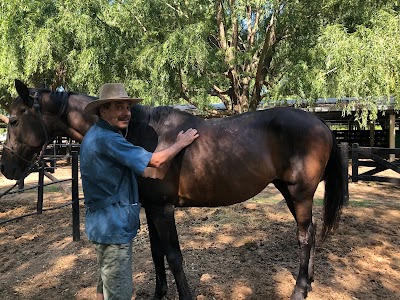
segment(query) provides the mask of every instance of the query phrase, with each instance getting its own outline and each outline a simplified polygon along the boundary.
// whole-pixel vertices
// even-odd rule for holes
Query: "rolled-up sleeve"
[[[114,160],[120,164],[125,166],[132,170],[135,174],[141,175],[149,163],[152,156],[152,153],[139,146],[136,146],[127,141],[125,138],[118,134],[111,135],[109,140],[103,142],[102,148],[103,147],[107,148],[105,150]]]

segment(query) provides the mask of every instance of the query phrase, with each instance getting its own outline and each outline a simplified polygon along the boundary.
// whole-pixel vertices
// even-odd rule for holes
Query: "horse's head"
[[[28,89],[26,85],[19,80],[15,80],[15,86],[19,96],[13,101],[11,108],[11,112],[7,129],[7,137],[3,149],[1,160],[1,171],[7,179],[19,179],[30,164],[36,154],[39,153],[47,138],[47,135],[40,112],[40,107],[35,98],[36,96],[33,91]]]

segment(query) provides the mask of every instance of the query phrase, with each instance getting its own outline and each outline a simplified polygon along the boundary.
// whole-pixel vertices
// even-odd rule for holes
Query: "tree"
[[[256,109],[262,99],[267,101],[292,97],[312,102],[316,99],[325,95],[318,95],[316,87],[322,83],[318,72],[316,72],[315,65],[321,57],[316,55],[320,39],[329,26],[339,23],[350,32],[365,24],[369,24],[372,16],[386,5],[388,1],[237,1],[230,1],[215,1],[215,6],[202,7],[198,2],[193,5],[197,8],[195,16],[189,13],[194,10],[183,2],[176,1],[173,10],[176,14],[173,18],[163,20],[160,24],[175,24],[177,31],[170,31],[175,27],[158,28],[156,32],[164,32],[161,39],[148,46],[141,57],[144,66],[150,67],[150,77],[159,94],[175,99],[180,97],[197,106],[200,100],[207,103],[210,94],[219,97],[231,113]],[[331,91],[341,88],[332,84]]]
[[[191,14],[192,9],[179,0],[173,9],[176,14],[173,18],[179,20],[176,30],[168,32],[160,28],[157,32],[164,31],[163,40],[157,40],[156,45],[147,46],[152,49],[153,55],[148,55],[150,51],[145,51],[142,56],[143,66],[156,66],[148,73],[157,75],[152,77],[152,82],[157,82],[156,86],[170,92],[172,98],[180,97],[195,105],[200,101],[207,102],[210,95],[217,96],[233,114],[249,110],[255,110],[259,103],[282,78],[287,66],[284,52],[289,40],[300,42],[305,49],[310,46],[313,37],[310,33],[318,30],[322,21],[317,18],[320,1],[235,1],[208,1],[208,5],[194,4],[196,15]],[[161,75],[158,70],[162,70]]]
[[[76,90],[92,94],[96,94],[100,85],[107,81],[124,81],[128,70],[119,63],[127,58],[124,51],[132,46],[130,42],[136,38],[121,31],[118,25],[114,25],[113,10],[115,5],[108,1],[78,1],[74,0],[56,1],[49,0],[36,1],[12,0],[2,3],[1,7],[0,34],[2,41],[0,48],[0,81],[1,103],[3,107],[9,104],[10,96],[14,91],[14,79],[18,78],[35,87],[48,87],[53,89],[59,86],[63,86],[70,90]],[[133,27],[130,33],[136,31]]]
[[[125,83],[130,94],[143,96],[147,103],[152,105],[177,103],[183,101],[210,111],[208,104],[222,100],[230,113],[239,113],[257,108],[262,101],[273,101],[290,98],[306,100],[310,103],[321,97],[363,96],[368,102],[373,91],[382,95],[393,95],[393,88],[398,82],[396,75],[398,63],[393,57],[400,53],[397,46],[398,27],[398,11],[394,10],[396,2],[385,0],[298,0],[294,1],[276,0],[269,1],[253,0],[177,0],[171,1],[151,0],[112,1],[104,0],[82,1],[72,0],[56,1],[52,0],[36,1],[10,0],[2,4],[0,59],[0,102],[3,106],[13,91],[12,82],[16,77],[34,86],[43,84],[54,87],[62,85],[68,89],[95,94],[102,82],[119,81]],[[386,81],[373,81],[382,88],[374,89],[367,95],[359,88],[366,79],[359,75],[360,84],[344,90],[341,79],[351,75],[343,73],[345,64],[349,73],[361,66],[350,64],[355,61],[346,55],[351,43],[361,44],[368,39],[374,40],[376,47],[369,47],[369,51],[382,51],[382,45],[390,46],[391,51],[380,52],[381,74],[386,67],[382,62],[391,62],[390,88]],[[359,63],[372,53],[358,50]],[[373,76],[372,72],[367,72],[362,75]],[[389,20],[391,29],[386,31]]]
[[[400,14],[392,9],[382,9],[374,12],[367,21],[362,24],[347,27],[343,24],[331,24],[322,29],[316,45],[309,49],[311,61],[299,63],[293,67],[288,75],[286,84],[283,88],[285,94],[296,94],[307,95],[312,98],[327,98],[331,97],[340,99],[351,98],[358,101],[351,101],[345,105],[344,113],[350,113],[350,110],[356,108],[356,119],[363,128],[367,127],[368,122],[376,120],[379,108],[391,102],[395,109],[400,109],[400,93],[398,87],[400,83],[400,42],[398,38],[400,31]],[[304,90],[298,90],[299,85]]]

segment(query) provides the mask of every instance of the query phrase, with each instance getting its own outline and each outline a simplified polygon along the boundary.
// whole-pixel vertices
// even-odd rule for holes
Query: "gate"
[[[400,174],[400,159],[389,159],[400,156],[400,148],[390,148],[368,147],[361,147],[356,143],[352,145],[352,181],[356,182],[359,180],[367,181],[386,182],[397,184],[400,184],[400,179],[398,178],[379,176],[374,175],[388,169],[390,169]],[[364,166],[374,168],[370,170],[360,174],[359,171],[359,166]]]

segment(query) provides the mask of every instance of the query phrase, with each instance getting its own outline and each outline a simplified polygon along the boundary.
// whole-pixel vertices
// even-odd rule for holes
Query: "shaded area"
[[[279,201],[283,198],[273,187],[269,187],[252,201],[224,208],[186,208],[176,210],[176,217],[184,259],[184,265],[193,293],[197,299],[288,299],[294,285],[298,266],[298,250],[295,235],[295,223],[286,206]],[[398,188],[387,184],[350,183],[350,206],[344,209],[342,221],[338,230],[317,248],[315,281],[308,299],[347,299],[400,299],[400,239],[398,235],[400,227],[400,194]],[[81,242],[72,242],[71,207],[66,208],[23,219],[0,227],[0,293],[3,299],[17,300],[32,299],[93,299],[97,275],[94,249],[83,234]],[[149,299],[153,294],[155,282],[145,219],[142,212],[142,228],[134,246],[134,276],[136,299]],[[0,199],[0,219],[7,218],[35,207],[36,194],[33,192]],[[52,190],[45,194],[44,206],[68,201],[69,196],[61,191]],[[169,293],[167,299],[178,299],[172,276],[168,270]],[[314,210],[315,217],[320,223],[321,207],[318,203]],[[318,188],[316,198],[322,198],[323,188]]]

